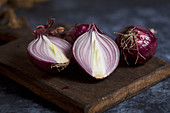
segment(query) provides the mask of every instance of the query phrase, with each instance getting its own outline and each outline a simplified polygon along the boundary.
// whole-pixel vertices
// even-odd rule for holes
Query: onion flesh
[[[38,25],[34,31],[34,35],[35,39],[30,42],[27,48],[28,55],[33,64],[34,64],[40,69],[46,72],[50,73],[54,73],[59,72],[62,70],[63,70],[69,65],[71,57],[71,49],[72,47],[70,43],[63,39],[52,36],[48,36],[50,35],[54,35],[63,32],[64,28],[62,27],[60,27],[52,28],[53,23],[54,25],[55,19],[50,17],[45,25]]]
[[[115,70],[118,65],[119,61],[119,51],[118,47],[115,42],[111,38],[104,34],[99,31],[95,24],[92,24],[90,29],[86,32],[77,38],[78,39],[74,42],[72,50],[73,54],[73,57],[75,60],[84,71],[88,74],[97,79],[102,79],[107,77]]]
[[[63,39],[58,38],[50,36],[40,35],[39,37],[30,42],[27,48],[28,53],[31,60],[38,68],[42,70],[50,73],[57,72],[58,72],[66,68],[68,65],[70,61],[71,57],[71,46],[68,42]]]

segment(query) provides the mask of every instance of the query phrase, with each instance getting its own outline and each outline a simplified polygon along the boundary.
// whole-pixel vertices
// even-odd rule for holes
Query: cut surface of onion
[[[87,32],[80,36],[75,42],[72,49],[73,55],[73,56],[76,61],[88,74],[97,79],[102,79],[110,75],[116,68],[119,62],[119,50],[116,44],[111,38],[106,35],[102,33],[99,33],[97,29],[96,30],[96,25],[92,24],[91,29]]]
[[[97,39],[98,39],[97,33],[96,35],[93,30],[92,32],[92,49],[91,47],[92,51],[91,49],[92,55],[92,75],[97,78],[101,78],[101,77],[105,76],[106,71],[105,66],[105,64],[102,52],[101,51],[102,48],[99,43]]]
[[[48,50],[49,56],[50,57],[56,61],[58,63],[65,63],[69,61],[69,60],[63,53],[60,49],[61,48],[57,48],[46,36],[42,36],[43,40],[45,40],[46,45],[47,47],[46,48],[47,52]]]
[[[32,62],[41,69],[46,71],[50,71],[52,68],[56,68],[57,71],[60,71],[64,69],[69,64],[71,56],[71,45],[66,41],[62,39],[50,36],[40,35],[41,36],[35,39],[29,44],[27,49],[29,54],[31,57]]]

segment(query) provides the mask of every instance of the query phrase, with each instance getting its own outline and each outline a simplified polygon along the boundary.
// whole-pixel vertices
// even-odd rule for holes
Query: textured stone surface
[[[170,43],[169,37],[170,33],[170,0],[144,0],[140,1],[134,0],[106,0],[101,1],[97,0],[88,0],[84,1],[78,0],[51,0],[50,2],[42,3],[31,9],[26,10],[22,10],[18,9],[17,12],[18,15],[26,15],[32,28],[34,29],[36,25],[40,24],[45,23],[48,18],[52,16],[56,18],[56,23],[67,23],[73,25],[76,23],[96,23],[103,31],[114,39],[116,35],[112,32],[117,32],[124,26],[130,24],[139,24],[147,27],[156,29],[159,32],[155,35],[158,39],[158,50],[156,56],[169,62],[170,62],[170,51],[169,47]],[[18,84],[2,75],[0,75],[0,113],[66,113],[55,105],[46,101],[40,97],[34,94]],[[165,80],[132,98],[125,101],[111,109],[110,109],[104,113],[113,113],[111,112],[120,113],[170,113],[170,78]]]

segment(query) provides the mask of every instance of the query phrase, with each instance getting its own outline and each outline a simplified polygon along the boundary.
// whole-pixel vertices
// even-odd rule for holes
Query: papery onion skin
[[[117,45],[114,41],[114,40],[100,31],[95,24],[91,24],[91,28],[85,33],[78,37],[76,41],[74,42],[72,50],[72,57],[73,59],[84,72],[89,75],[96,79],[103,79],[109,76],[115,70],[119,63],[120,54],[119,49]],[[85,38],[89,38],[87,40],[92,40],[91,37],[86,36],[89,32],[93,32],[91,31],[97,32],[95,33],[99,36],[101,36],[99,40],[102,42],[100,42],[99,42],[102,46],[102,51],[104,52],[103,57],[107,64],[105,63],[107,66],[106,70],[106,74],[102,77],[98,78],[92,75],[92,69],[90,69],[91,65],[86,62],[89,62],[84,60],[80,61],[82,57],[82,59],[86,59],[89,57],[85,55],[89,54],[88,53],[88,51],[90,51],[90,45],[89,47],[87,46],[85,47],[89,48],[89,50],[86,52],[80,51],[84,49],[84,45],[86,45],[86,42],[89,42],[84,40],[86,40]],[[79,50],[77,49],[80,48]],[[105,41],[103,42],[101,41]]]
[[[72,46],[67,41],[63,39],[51,36],[48,36],[49,40],[56,46],[61,45],[67,47],[64,49],[63,47],[63,51],[64,51],[66,56],[69,60],[68,62],[64,63],[58,63],[54,61],[48,61],[48,59],[41,58],[34,55],[36,53],[31,52],[34,51],[32,50],[36,48],[33,47],[31,47],[35,45],[37,39],[32,40],[29,44],[27,48],[27,50],[28,56],[33,64],[38,68],[43,71],[47,73],[57,73],[63,70],[69,65],[71,57],[71,50]],[[60,44],[57,44],[58,43]]]
[[[141,65],[149,61],[155,54],[157,49],[158,43],[157,39],[152,32],[148,29],[142,26],[138,25],[129,25],[124,27],[123,27],[118,34],[115,40],[115,41],[119,47],[122,55],[127,64],[132,65]],[[124,41],[128,38],[125,36],[132,34],[130,33],[134,33],[136,37],[136,38],[133,38],[133,41],[127,42],[123,44],[123,40]],[[134,40],[136,39],[136,41]]]

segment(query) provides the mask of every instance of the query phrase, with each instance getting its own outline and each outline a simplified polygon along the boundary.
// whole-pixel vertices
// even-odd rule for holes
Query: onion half
[[[33,64],[34,64],[40,69],[46,72],[51,73],[60,72],[60,71],[65,69],[68,65],[70,61],[71,57],[71,47],[72,47],[67,41],[63,39],[50,36],[40,35],[39,36],[39,37],[30,42],[27,48],[28,53],[29,57]]]
[[[81,68],[88,74],[97,79],[102,79],[108,77],[116,68],[118,66],[119,60],[120,55],[118,46],[117,45],[114,41],[113,39],[112,39],[108,36],[102,33],[101,32],[96,26],[95,24],[92,24],[89,30],[80,36],[79,35],[78,39],[74,42],[72,50],[74,60],[78,63]]]

